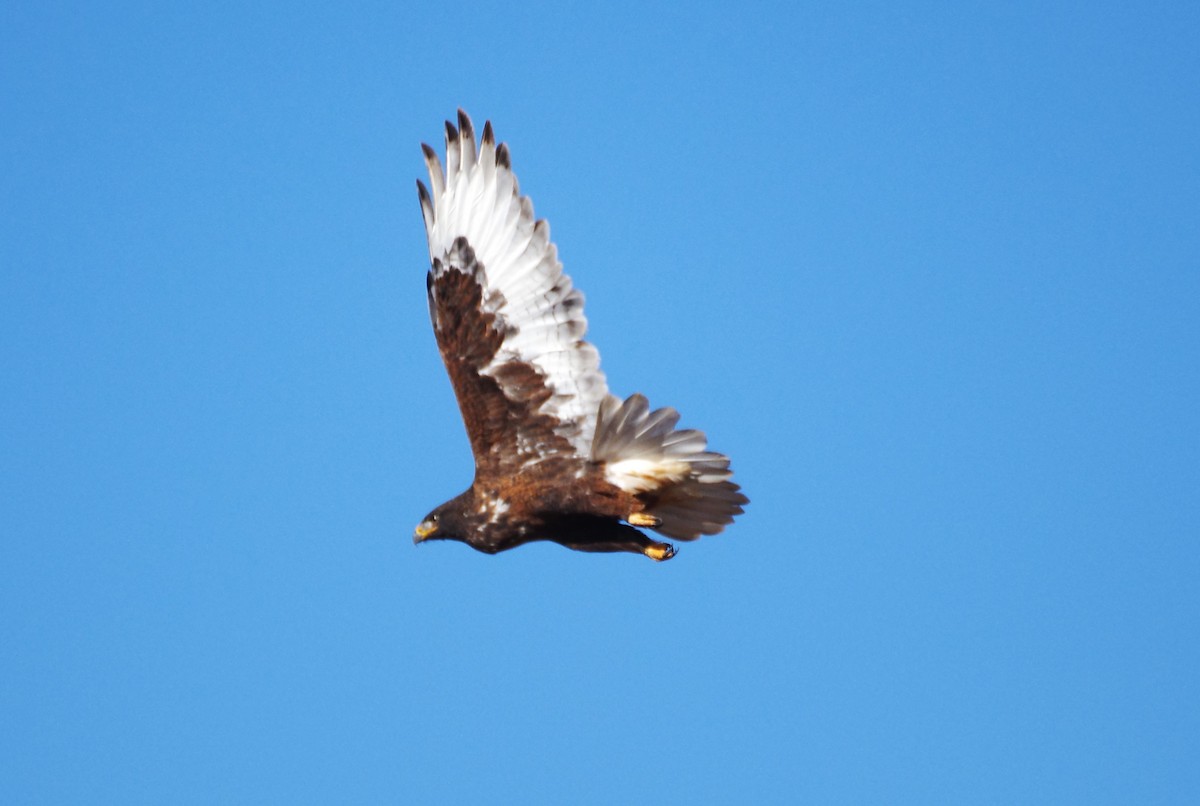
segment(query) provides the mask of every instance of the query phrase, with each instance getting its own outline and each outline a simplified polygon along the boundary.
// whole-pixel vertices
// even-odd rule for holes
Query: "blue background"
[[[8,6],[0,31],[0,531],[0,801],[109,802],[1196,802],[1200,797],[1200,102],[1200,12],[1195,4],[818,5],[364,4],[312,7],[218,3],[188,10],[151,4]],[[494,124],[580,288],[613,391],[676,407],[727,454],[753,503],[727,533],[686,545],[670,564],[535,545],[492,558],[455,544],[411,545],[412,525],[471,480],[470,450],[428,324],[423,286],[427,257],[413,180],[424,172],[418,142],[440,145],[441,122],[459,106]]]

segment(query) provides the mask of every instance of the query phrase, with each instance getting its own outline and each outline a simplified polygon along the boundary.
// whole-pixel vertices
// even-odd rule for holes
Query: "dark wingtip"
[[[446,137],[448,142],[452,141],[458,138],[458,132],[450,121],[445,121]]]
[[[494,134],[490,120],[486,120],[482,137],[484,144],[490,145],[494,145]]]
[[[505,168],[511,168],[511,163],[509,151],[507,145],[504,143],[500,143],[497,147],[496,156],[497,164]]]
[[[421,143],[421,148],[424,155],[427,160],[430,160],[436,157],[436,152],[432,147],[425,143]]]
[[[464,139],[468,139],[474,141],[475,137],[472,123],[470,118],[461,107],[457,111],[458,127]]]
[[[432,201],[428,190],[421,180],[417,179],[416,181],[419,198],[423,206],[426,204],[432,205]]]

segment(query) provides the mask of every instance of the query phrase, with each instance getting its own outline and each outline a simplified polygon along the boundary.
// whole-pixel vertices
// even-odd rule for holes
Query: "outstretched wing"
[[[469,116],[458,110],[458,128],[446,122],[447,163],[445,172],[433,148],[423,145],[432,188],[417,183],[432,264],[427,280],[430,314],[439,348],[457,396],[474,455],[477,476],[520,468],[553,457],[588,457],[600,403],[608,394],[596,349],[582,339],[586,330],[582,296],[562,270],[545,220],[535,220],[531,201],[520,193],[505,144],[496,145],[489,121],[478,146]]]

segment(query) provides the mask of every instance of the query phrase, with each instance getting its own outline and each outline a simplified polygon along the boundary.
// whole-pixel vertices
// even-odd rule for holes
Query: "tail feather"
[[[654,530],[675,539],[692,540],[703,534],[716,534],[732,521],[748,500],[730,479],[729,458],[721,454],[707,450],[707,440],[702,432],[692,429],[674,430],[680,416],[672,407],[651,411],[646,397],[636,393],[623,402],[609,394],[601,404],[592,447],[592,460],[605,464],[605,476],[613,484],[636,495],[645,505],[644,511],[663,521]]]

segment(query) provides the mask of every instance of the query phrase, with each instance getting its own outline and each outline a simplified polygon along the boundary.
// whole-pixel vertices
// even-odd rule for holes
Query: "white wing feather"
[[[531,363],[541,371],[553,395],[541,409],[564,423],[563,434],[583,457],[591,450],[599,407],[608,392],[595,347],[582,340],[587,328],[582,296],[562,269],[545,220],[535,220],[531,200],[519,193],[519,184],[508,163],[506,146],[494,144],[489,123],[485,128],[483,141],[477,145],[471,121],[460,109],[458,131],[447,122],[447,166],[445,174],[434,150],[424,147],[431,183],[430,198],[421,198],[431,261],[438,259],[446,271],[453,266],[449,258],[456,238],[465,236],[483,270],[477,276],[483,287],[483,308],[499,317],[508,332],[498,353],[486,372],[513,360]]]

